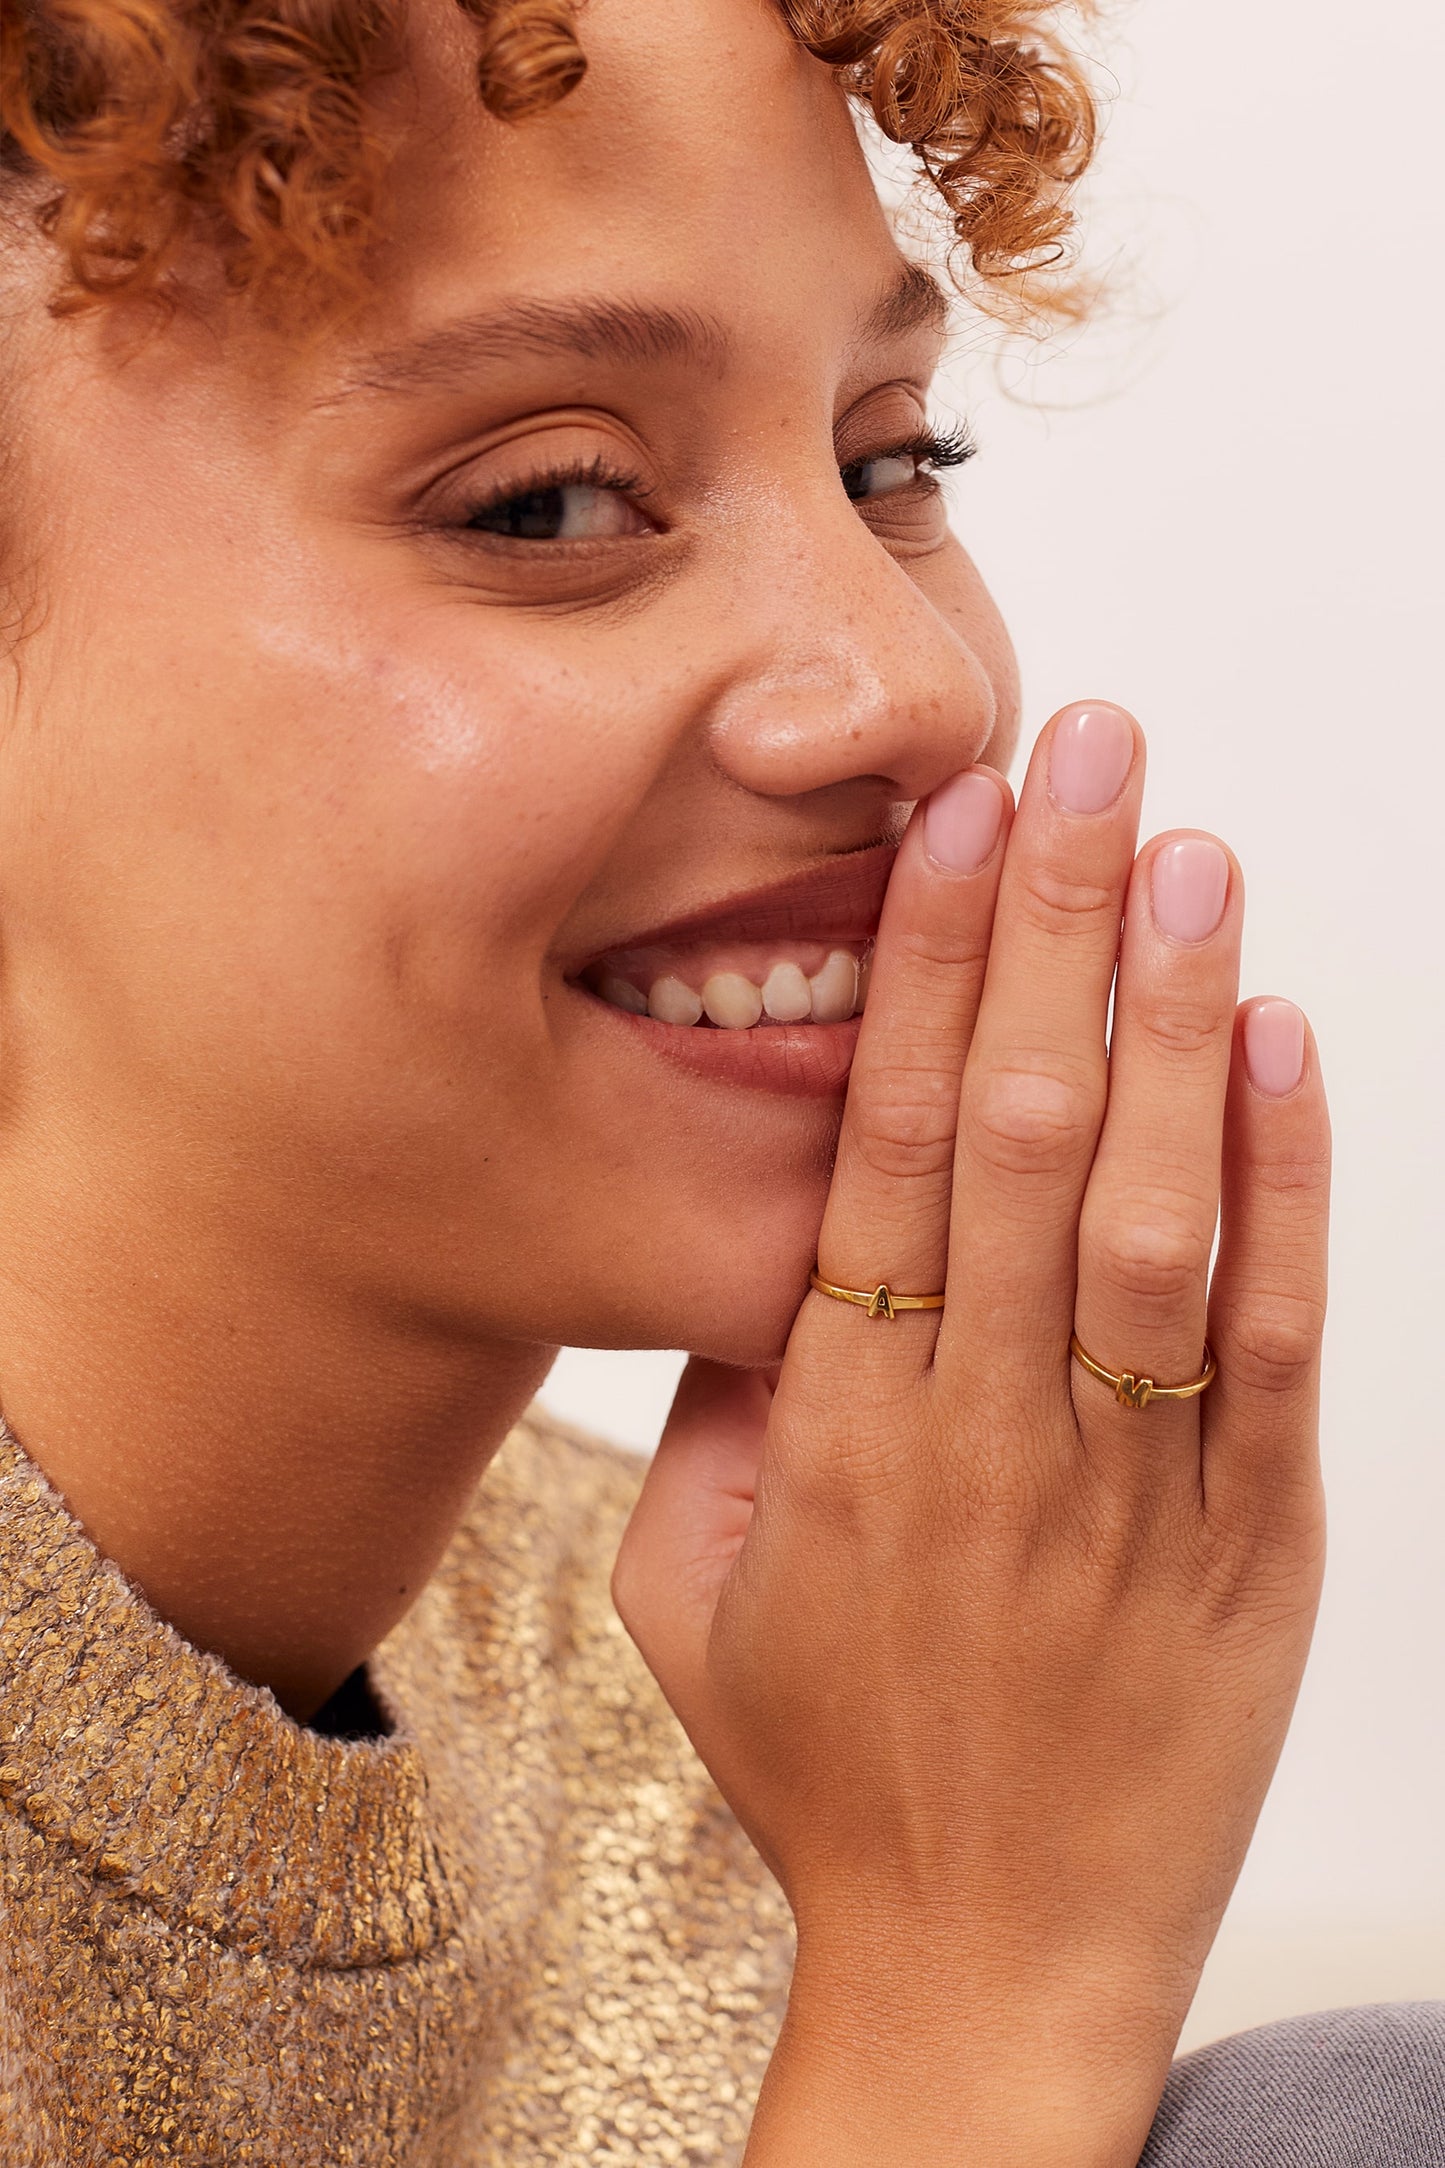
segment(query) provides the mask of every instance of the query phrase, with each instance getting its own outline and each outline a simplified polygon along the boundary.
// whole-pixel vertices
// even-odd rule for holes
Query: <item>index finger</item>
[[[993,770],[977,766],[952,779],[916,810],[898,854],[884,906],[818,1254],[819,1272],[833,1283],[869,1293],[886,1284],[893,1294],[940,1293],[944,1285],[960,1079],[983,982],[1012,799],[1006,782]],[[882,1321],[816,1293],[805,1308],[814,1331],[904,1331],[925,1365],[936,1333],[924,1328],[930,1313]]]

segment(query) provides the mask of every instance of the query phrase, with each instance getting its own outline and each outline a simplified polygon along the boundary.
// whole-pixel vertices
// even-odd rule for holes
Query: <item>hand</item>
[[[628,1530],[613,1582],[619,1611],[711,1773],[790,1898],[800,1937],[792,2003],[758,2115],[748,2161],[1133,2161],[1279,1754],[1312,1633],[1324,1547],[1315,1429],[1328,1184],[1328,1129],[1315,1052],[1297,1011],[1278,1001],[1235,1009],[1243,899],[1238,867],[1206,838],[1158,838],[1133,862],[1145,758],[1136,724],[1098,704],[1056,717],[1035,753],[1011,830],[1006,787],[981,769],[915,812],[888,894],[820,1245],[820,1270],[840,1285],[947,1292],[946,1310],[881,1320],[813,1292],[805,1296],[777,1383],[693,1363]],[[1069,1358],[1073,1327],[1103,1364],[1179,1383],[1198,1374],[1207,1330],[1220,1374],[1204,1397],[1131,1409]],[[988,837],[989,792],[998,793],[998,842],[973,866]],[[1211,1288],[1208,1268],[1222,1189],[1222,1241]]]

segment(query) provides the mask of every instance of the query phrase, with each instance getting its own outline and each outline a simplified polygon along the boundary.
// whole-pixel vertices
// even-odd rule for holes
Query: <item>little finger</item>
[[[1221,1367],[1205,1409],[1204,1491],[1211,1507],[1233,1516],[1250,1503],[1299,1504],[1307,1515],[1318,1512],[1317,1411],[1321,1343],[1325,1316],[1331,1135],[1317,1051],[1305,1017],[1291,1002],[1273,999],[1252,1001],[1240,1010],[1225,1129],[1221,1241],[1210,1305],[1210,1335]]]

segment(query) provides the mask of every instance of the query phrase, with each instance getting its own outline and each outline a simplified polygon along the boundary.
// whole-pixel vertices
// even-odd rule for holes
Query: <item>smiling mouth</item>
[[[846,1021],[863,1011],[872,943],[775,942],[770,944],[698,944],[684,949],[613,952],[588,968],[581,981],[611,1006],[681,1028],[711,1028],[734,1031],[774,1025],[829,1024]]]
[[[686,1032],[766,1033],[770,1027],[838,1026],[854,1019],[864,1008],[874,939],[895,850],[891,843],[836,857],[772,885],[690,914],[597,953],[570,977],[612,1009]]]

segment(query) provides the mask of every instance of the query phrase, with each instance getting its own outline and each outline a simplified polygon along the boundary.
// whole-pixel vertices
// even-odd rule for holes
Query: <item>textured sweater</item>
[[[783,2008],[792,1954],[787,1910],[617,1620],[608,1595],[609,1570],[643,1465],[533,1412],[506,1441],[433,1581],[365,1668],[386,1735],[346,1740],[291,1721],[273,1698],[181,1639],[96,1546],[0,1425],[0,2160],[6,2168],[143,2168],[169,2161],[233,2168],[520,2168],[520,2164],[736,2163]]]

